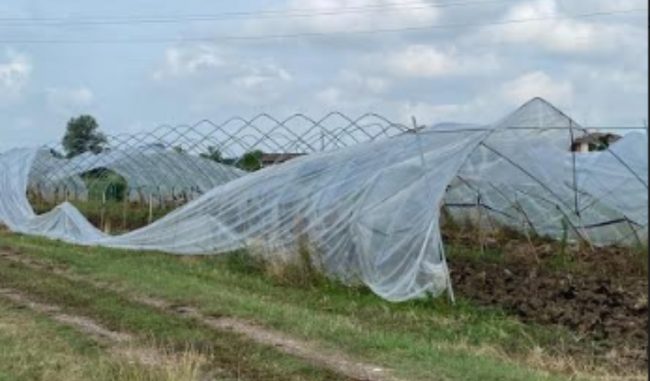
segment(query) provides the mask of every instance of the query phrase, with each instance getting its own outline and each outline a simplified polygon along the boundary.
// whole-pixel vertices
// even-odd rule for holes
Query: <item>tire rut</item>
[[[95,281],[73,274],[64,268],[37,260],[23,255],[13,249],[3,248],[0,252],[0,258],[21,264],[36,270],[44,270],[73,281],[80,281],[88,283],[97,288],[117,293],[136,303],[148,306],[171,315],[193,320],[212,330],[234,332],[243,336],[256,343],[272,347],[284,353],[301,359],[315,366],[324,368],[352,379],[360,381],[402,381],[391,374],[391,370],[384,367],[352,360],[348,354],[323,349],[314,344],[242,319],[230,317],[213,317],[204,314],[192,306],[174,304],[163,299],[134,294],[105,282]]]
[[[106,347],[107,351],[112,354],[131,362],[135,361],[142,365],[149,367],[159,367],[169,369],[179,366],[184,360],[175,354],[166,353],[154,347],[143,346],[135,341],[135,337],[129,333],[109,329],[89,317],[71,314],[63,312],[63,308],[57,305],[37,301],[21,291],[9,288],[0,288],[0,298],[18,306],[26,308],[32,311],[46,316],[52,320],[72,328]],[[206,377],[207,373],[199,378],[201,381],[213,380],[213,377]],[[216,374],[215,370],[211,370],[210,374]]]

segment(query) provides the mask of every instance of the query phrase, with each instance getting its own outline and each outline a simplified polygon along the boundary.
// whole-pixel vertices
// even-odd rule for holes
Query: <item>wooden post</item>
[[[129,199],[129,194],[128,187],[123,196],[124,197],[123,204],[122,228],[124,232],[127,230],[127,207]]]
[[[105,216],[105,209],[106,197],[105,193],[106,191],[105,189],[102,193],[102,205],[100,211],[100,229],[104,230]]]
[[[149,209],[148,224],[151,224],[153,219],[153,200],[151,192],[149,195]]]
[[[477,201],[476,205],[478,217],[477,218],[477,222],[478,236],[481,256],[485,255],[484,244],[483,234],[482,227],[482,218],[481,201],[481,197],[479,193],[477,196]]]

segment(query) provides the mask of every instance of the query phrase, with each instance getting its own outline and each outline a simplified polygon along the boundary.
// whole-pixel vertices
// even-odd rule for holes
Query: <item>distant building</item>
[[[606,150],[611,144],[615,142],[621,138],[621,136],[611,133],[603,133],[595,132],[579,137],[574,140],[571,146],[571,151],[576,152],[584,152],[599,151]]]

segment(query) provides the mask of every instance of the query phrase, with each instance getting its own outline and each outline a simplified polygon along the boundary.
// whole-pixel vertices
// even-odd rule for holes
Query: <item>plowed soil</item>
[[[628,250],[612,248],[584,250],[574,249],[562,254],[560,261],[557,247],[550,245],[533,246],[520,242],[502,244],[498,258],[487,255],[469,256],[459,255],[450,257],[449,262],[453,284],[456,294],[469,299],[480,305],[498,307],[526,322],[562,326],[574,333],[582,344],[569,351],[590,351],[592,356],[596,356],[617,367],[630,367],[647,368],[648,313],[647,294],[648,281],[642,262]]]

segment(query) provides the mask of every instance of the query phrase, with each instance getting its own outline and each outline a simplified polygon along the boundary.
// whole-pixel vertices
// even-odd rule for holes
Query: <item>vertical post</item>
[[[150,224],[152,223],[153,215],[153,200],[152,195],[153,194],[149,193],[149,209],[148,224]]]
[[[102,192],[102,198],[101,202],[102,202],[101,206],[100,215],[100,229],[104,230],[105,216],[105,209],[106,197],[105,193],[106,191],[106,187]]]
[[[629,219],[626,217],[625,216],[625,220],[628,226],[632,232],[636,240],[638,246],[641,247],[643,244],[636,230]]]
[[[482,257],[485,253],[484,248],[484,243],[482,227],[482,214],[481,197],[480,193],[477,195],[476,208],[478,216],[477,219],[477,224],[478,234],[479,244],[481,255]]]
[[[573,122],[571,119],[569,122],[569,127],[571,143],[570,147],[572,155],[572,174],[574,197],[574,203],[575,213],[578,218],[580,218],[580,214],[578,198],[577,185],[576,162],[576,156],[575,151],[573,147],[575,140],[573,129]]]
[[[534,249],[534,246],[530,234],[531,230],[536,237],[537,235],[536,230],[532,222],[521,205],[518,198],[515,193],[515,205],[516,209],[520,212],[526,221],[529,228],[525,229],[524,232],[526,238],[528,242],[530,247],[534,254],[537,261],[539,261],[537,254]]]
[[[124,193],[123,198],[123,204],[122,223],[122,227],[123,231],[127,231],[127,208],[129,196],[130,191],[129,193],[128,188],[127,188]]]
[[[426,167],[425,162],[424,155],[421,143],[420,137],[418,133],[418,128],[416,120],[417,119],[413,116],[412,115],[413,131],[415,133],[417,144],[418,142],[418,147],[421,160],[421,163],[423,171],[424,171]]]
[[[439,241],[438,246],[439,246],[439,250],[441,254],[442,260],[445,270],[447,274],[447,295],[452,304],[455,304],[455,297],[452,284],[451,278],[446,259],[446,255],[444,250],[444,246],[440,237],[438,237]]]
[[[576,159],[576,155],[575,150],[571,149],[572,157],[572,170],[574,198],[574,213],[578,219],[581,227],[583,225],[580,213],[579,202],[579,195],[577,187],[577,182]],[[569,126],[571,141],[571,147],[572,149],[574,142],[573,122],[571,119],[569,122]],[[593,251],[593,247],[587,238],[587,232],[581,228],[583,237],[583,239]]]

